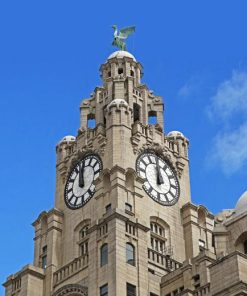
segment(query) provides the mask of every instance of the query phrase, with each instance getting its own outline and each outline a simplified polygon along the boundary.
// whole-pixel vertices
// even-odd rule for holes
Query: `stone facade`
[[[49,211],[42,212],[33,224],[35,232],[34,262],[13,275],[9,276],[4,284],[7,296],[58,296],[62,295],[83,296],[109,295],[113,296],[136,295],[140,296],[211,295],[247,295],[247,213],[243,209],[247,195],[242,198],[236,210],[224,211],[215,217],[203,206],[197,206],[191,203],[188,152],[189,140],[180,132],[164,133],[164,105],[161,97],[155,95],[141,82],[142,66],[129,52],[119,51],[112,54],[100,68],[103,83],[101,87],[96,87],[90,98],[83,101],[80,107],[81,122],[76,136],[66,136],[57,144],[56,187],[55,207]],[[143,189],[144,179],[136,172],[136,160],[143,151],[151,151],[165,160],[177,177],[180,187],[180,198],[174,206],[165,206],[153,200]],[[99,176],[94,182],[96,188],[94,196],[82,207],[75,210],[68,208],[64,201],[64,188],[72,168],[89,153],[97,154],[103,162],[103,168]],[[126,259],[129,247],[133,257],[130,261]],[[157,121],[151,125],[148,118],[152,118]],[[90,127],[90,122],[96,126]]]

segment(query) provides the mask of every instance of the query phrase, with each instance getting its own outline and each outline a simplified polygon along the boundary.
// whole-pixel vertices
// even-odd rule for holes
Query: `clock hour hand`
[[[160,185],[164,183],[163,177],[162,177],[160,168],[158,160],[158,156],[156,156],[156,163],[157,177],[157,184]]]
[[[84,187],[84,169],[85,165],[83,160],[82,164],[79,164],[79,187],[82,188]]]

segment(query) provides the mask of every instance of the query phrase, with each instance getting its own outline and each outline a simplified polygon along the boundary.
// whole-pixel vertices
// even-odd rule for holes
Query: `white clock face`
[[[139,176],[145,180],[143,187],[147,194],[152,198],[159,203],[163,205],[174,205],[178,201],[179,195],[179,184],[175,174],[169,165],[162,158],[151,152],[147,152],[142,154],[138,157],[136,167],[137,165],[137,172]]]
[[[77,209],[81,207],[87,203],[95,193],[95,186],[93,182],[98,178],[99,174],[102,169],[102,163],[99,157],[93,154],[87,156],[76,164],[72,170],[68,178],[65,188],[65,202],[67,206],[71,209]]]

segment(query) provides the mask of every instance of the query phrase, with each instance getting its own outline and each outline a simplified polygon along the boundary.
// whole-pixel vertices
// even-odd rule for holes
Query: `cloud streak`
[[[177,94],[179,97],[186,98],[193,95],[197,95],[197,93],[201,90],[202,84],[202,78],[198,76],[194,75],[179,89]]]
[[[247,162],[247,122],[238,128],[230,132],[219,132],[215,138],[214,137],[213,143],[212,150],[210,154],[210,166],[220,165],[225,175],[231,175],[241,169]]]
[[[231,175],[243,168],[247,163],[247,118],[243,115],[247,115],[247,72],[233,71],[232,76],[230,79],[223,82],[219,85],[215,94],[211,99],[211,103],[207,111],[210,118],[215,121],[220,119],[223,124],[223,128],[217,134],[213,140],[212,147],[209,158],[209,161],[212,166],[220,165],[221,168],[226,175]],[[244,119],[239,124],[239,118],[243,117]],[[237,127],[233,128],[234,123],[238,123]]]
[[[247,72],[233,71],[231,79],[227,80],[220,84],[217,90],[215,95],[211,99],[211,104],[208,111],[210,116],[213,117],[217,115],[223,120],[227,120],[233,116],[243,112],[247,113]]]

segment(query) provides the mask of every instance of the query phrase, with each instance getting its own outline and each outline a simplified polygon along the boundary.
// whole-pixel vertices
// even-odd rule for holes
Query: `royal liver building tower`
[[[102,86],[96,87],[90,98],[83,100],[80,106],[80,126],[75,136],[66,136],[57,144],[56,185],[56,195],[54,208],[47,211],[43,211],[33,223],[35,231],[34,240],[34,257],[33,264],[26,265],[20,271],[9,276],[4,284],[7,296],[177,296],[208,296],[247,295],[247,193],[243,194],[235,209],[223,211],[215,216],[204,207],[191,203],[188,151],[189,141],[181,132],[173,131],[168,133],[164,132],[164,104],[161,97],[154,94],[141,80],[143,74],[141,65],[132,54],[122,49],[111,54],[100,68]]]

